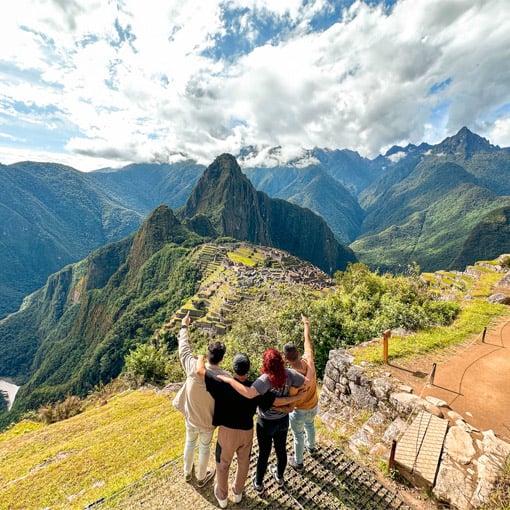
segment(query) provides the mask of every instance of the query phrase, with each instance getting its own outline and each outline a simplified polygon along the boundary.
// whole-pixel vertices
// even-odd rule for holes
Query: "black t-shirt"
[[[258,406],[264,409],[269,409],[274,402],[276,396],[271,392],[256,397],[252,399],[245,398],[227,383],[219,380],[210,370],[206,370],[205,375],[205,382],[207,391],[213,396],[215,403],[213,418],[213,425],[217,426],[222,425],[233,429],[248,430],[253,429],[253,417]],[[241,383],[249,388],[253,382],[247,380]]]

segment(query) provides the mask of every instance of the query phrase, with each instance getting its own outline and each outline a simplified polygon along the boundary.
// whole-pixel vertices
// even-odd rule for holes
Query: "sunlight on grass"
[[[182,452],[182,443],[184,436],[184,421],[182,415],[174,409],[168,396],[158,395],[152,391],[142,390],[123,393],[113,398],[104,406],[91,409],[70,419],[47,426],[34,427],[26,422],[22,422],[0,436],[0,488],[1,508],[17,509],[38,508],[81,508],[126,486],[141,478],[146,473],[179,456]]]
[[[237,264],[242,264],[248,267],[254,267],[257,263],[247,255],[236,252],[228,252],[227,255],[229,259],[233,262]]]
[[[486,301],[492,287],[501,278],[501,274],[495,273],[487,273],[474,283],[469,292],[472,299],[464,300],[461,304],[462,308],[458,316],[450,326],[429,328],[405,337],[397,336],[390,337],[388,355],[391,360],[427,353],[436,350],[456,345],[475,335],[481,335],[484,328],[489,326],[494,319],[508,313],[508,307],[504,305],[492,304]],[[382,342],[367,346],[352,349],[352,353],[356,358],[357,362],[364,361],[375,363],[383,363]]]

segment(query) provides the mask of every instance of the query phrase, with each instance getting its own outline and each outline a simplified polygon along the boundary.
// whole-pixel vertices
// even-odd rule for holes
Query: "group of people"
[[[202,487],[216,475],[214,494],[221,509],[228,506],[228,481],[231,462],[237,455],[237,466],[232,486],[232,499],[236,504],[241,501],[248,473],[253,437],[254,414],[257,414],[256,431],[259,449],[256,471],[252,476],[253,488],[261,494],[264,490],[264,481],[272,446],[275,450],[276,462],[268,467],[277,484],[284,485],[284,474],[287,464],[298,471],[304,470],[303,462],[306,436],[306,447],[313,456],[315,449],[315,428],[314,423],[318,400],[313,352],[308,317],[302,316],[304,328],[304,351],[302,357],[294,344],[289,343],[284,346],[283,353],[271,348],[264,352],[260,376],[254,381],[249,380],[250,362],[249,357],[243,353],[236,354],[233,361],[233,375],[219,367],[226,351],[224,342],[214,341],[208,346],[206,357],[202,355],[195,357],[190,344],[188,330],[191,319],[189,313],[183,318],[179,338],[179,357],[187,377],[185,383],[176,396],[172,404],[185,415],[186,435],[184,450],[184,474],[186,481],[191,482],[193,466],[198,486]],[[211,443],[216,426],[218,430],[215,455],[216,469],[208,469]],[[288,459],[286,445],[289,423],[293,434],[295,452]],[[198,458],[195,465],[193,456],[198,448]]]

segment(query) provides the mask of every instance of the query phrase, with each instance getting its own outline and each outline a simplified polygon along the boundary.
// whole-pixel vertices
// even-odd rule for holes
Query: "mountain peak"
[[[207,231],[214,235],[232,237],[239,240],[247,240],[253,243],[282,249],[311,262],[329,272],[346,267],[347,262],[356,260],[352,251],[338,243],[330,229],[321,217],[309,210],[279,199],[272,199],[256,189],[240,168],[235,158],[229,154],[221,154],[205,171],[193,190],[180,214],[182,219],[193,225],[207,217],[212,228],[207,224]]]
[[[155,253],[163,247],[167,243],[174,242],[179,244],[183,242],[190,233],[181,223],[176,217],[171,209],[167,205],[162,205],[153,210],[136,234],[133,243],[130,256],[130,266],[133,268],[138,268]]]
[[[486,139],[474,133],[464,126],[459,130],[457,134],[447,138],[436,147],[436,151],[463,156],[468,160],[474,153],[481,152],[490,152],[498,149]]]
[[[212,225],[219,235],[225,235],[241,239],[248,239],[255,243],[266,244],[270,245],[270,239],[266,230],[263,226],[264,222],[259,209],[257,191],[238,165],[234,156],[226,153],[217,157],[205,171],[195,186],[182,211],[182,217],[191,220],[197,216],[208,216]]]

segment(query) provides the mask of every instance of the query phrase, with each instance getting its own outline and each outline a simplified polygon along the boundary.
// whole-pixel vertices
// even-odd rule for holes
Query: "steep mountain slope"
[[[123,237],[136,229],[142,220],[137,212],[127,209],[109,197],[87,179],[85,175],[69,167],[53,164],[25,162],[7,166],[0,165],[0,220],[3,234],[0,238],[0,265],[3,269],[0,273],[0,318],[18,307],[23,297],[41,286],[49,275],[69,263],[81,259],[95,248]]]
[[[306,207],[315,212],[325,219],[338,241],[345,243],[351,242],[357,238],[363,217],[363,212],[357,201],[340,182],[333,178],[320,166],[311,166],[304,168],[248,168],[245,173],[253,184],[258,190],[263,191],[272,197],[285,199],[302,207]]]
[[[123,364],[123,358],[132,346],[152,335],[155,325],[178,308],[182,300],[193,293],[199,274],[190,255],[191,246],[200,241],[199,237],[182,226],[168,207],[160,206],[149,217],[136,235],[102,248],[82,261],[67,267],[49,278],[46,285],[26,299],[21,310],[0,321],[0,374],[13,376],[18,382],[27,383],[19,390],[13,411],[28,407],[36,407],[47,401],[53,401],[68,393],[82,394],[102,380],[108,380],[118,374]]]
[[[416,261],[424,271],[433,271],[443,267],[449,269],[461,269],[465,267],[456,263],[455,259],[462,249],[471,231],[479,222],[481,211],[510,203],[510,197],[498,197],[487,189],[468,184],[459,184],[427,207],[412,213],[400,223],[393,224],[381,232],[361,237],[351,245],[361,260],[372,266],[387,270],[393,270],[404,267]]]
[[[180,163],[168,164],[134,164],[118,169],[102,169],[86,174],[95,184],[127,207],[131,208],[145,215],[159,205],[165,204],[174,210],[183,206],[197,181],[204,171],[205,167],[192,161],[185,161]]]
[[[340,150],[329,150],[316,148],[311,151],[312,156],[316,158],[321,164],[324,169],[335,179],[344,185],[354,196],[358,196],[361,192],[384,175],[386,169],[384,165],[380,165],[377,160],[370,160],[359,155],[357,152],[346,149]]]
[[[310,210],[301,208],[282,200],[268,198],[266,194],[256,190],[241,170],[233,156],[225,154],[220,156],[209,166],[200,179],[183,208],[179,213],[181,218],[207,217],[218,235],[231,237],[285,250],[303,259],[311,262],[329,273],[346,267],[347,263],[357,260],[351,250],[339,244],[325,221]]]
[[[435,146],[411,146],[405,149],[393,148],[385,157],[394,159],[391,170],[377,183],[365,190],[360,197],[360,202],[365,208],[366,216],[362,226],[362,235],[351,246],[363,262],[389,269],[415,261],[425,270],[433,270],[439,267],[458,269],[466,265],[466,259],[457,267],[456,259],[472,230],[487,212],[510,204],[510,197],[505,195],[510,169],[508,151],[492,146],[484,139],[463,128],[454,136]],[[482,161],[491,161],[490,165],[483,165]],[[502,252],[496,248],[495,253]]]
[[[496,257],[497,253],[510,253],[510,207],[505,207],[490,212],[472,229],[452,264],[453,267],[461,267],[464,265],[471,264],[473,260],[490,260]]]

